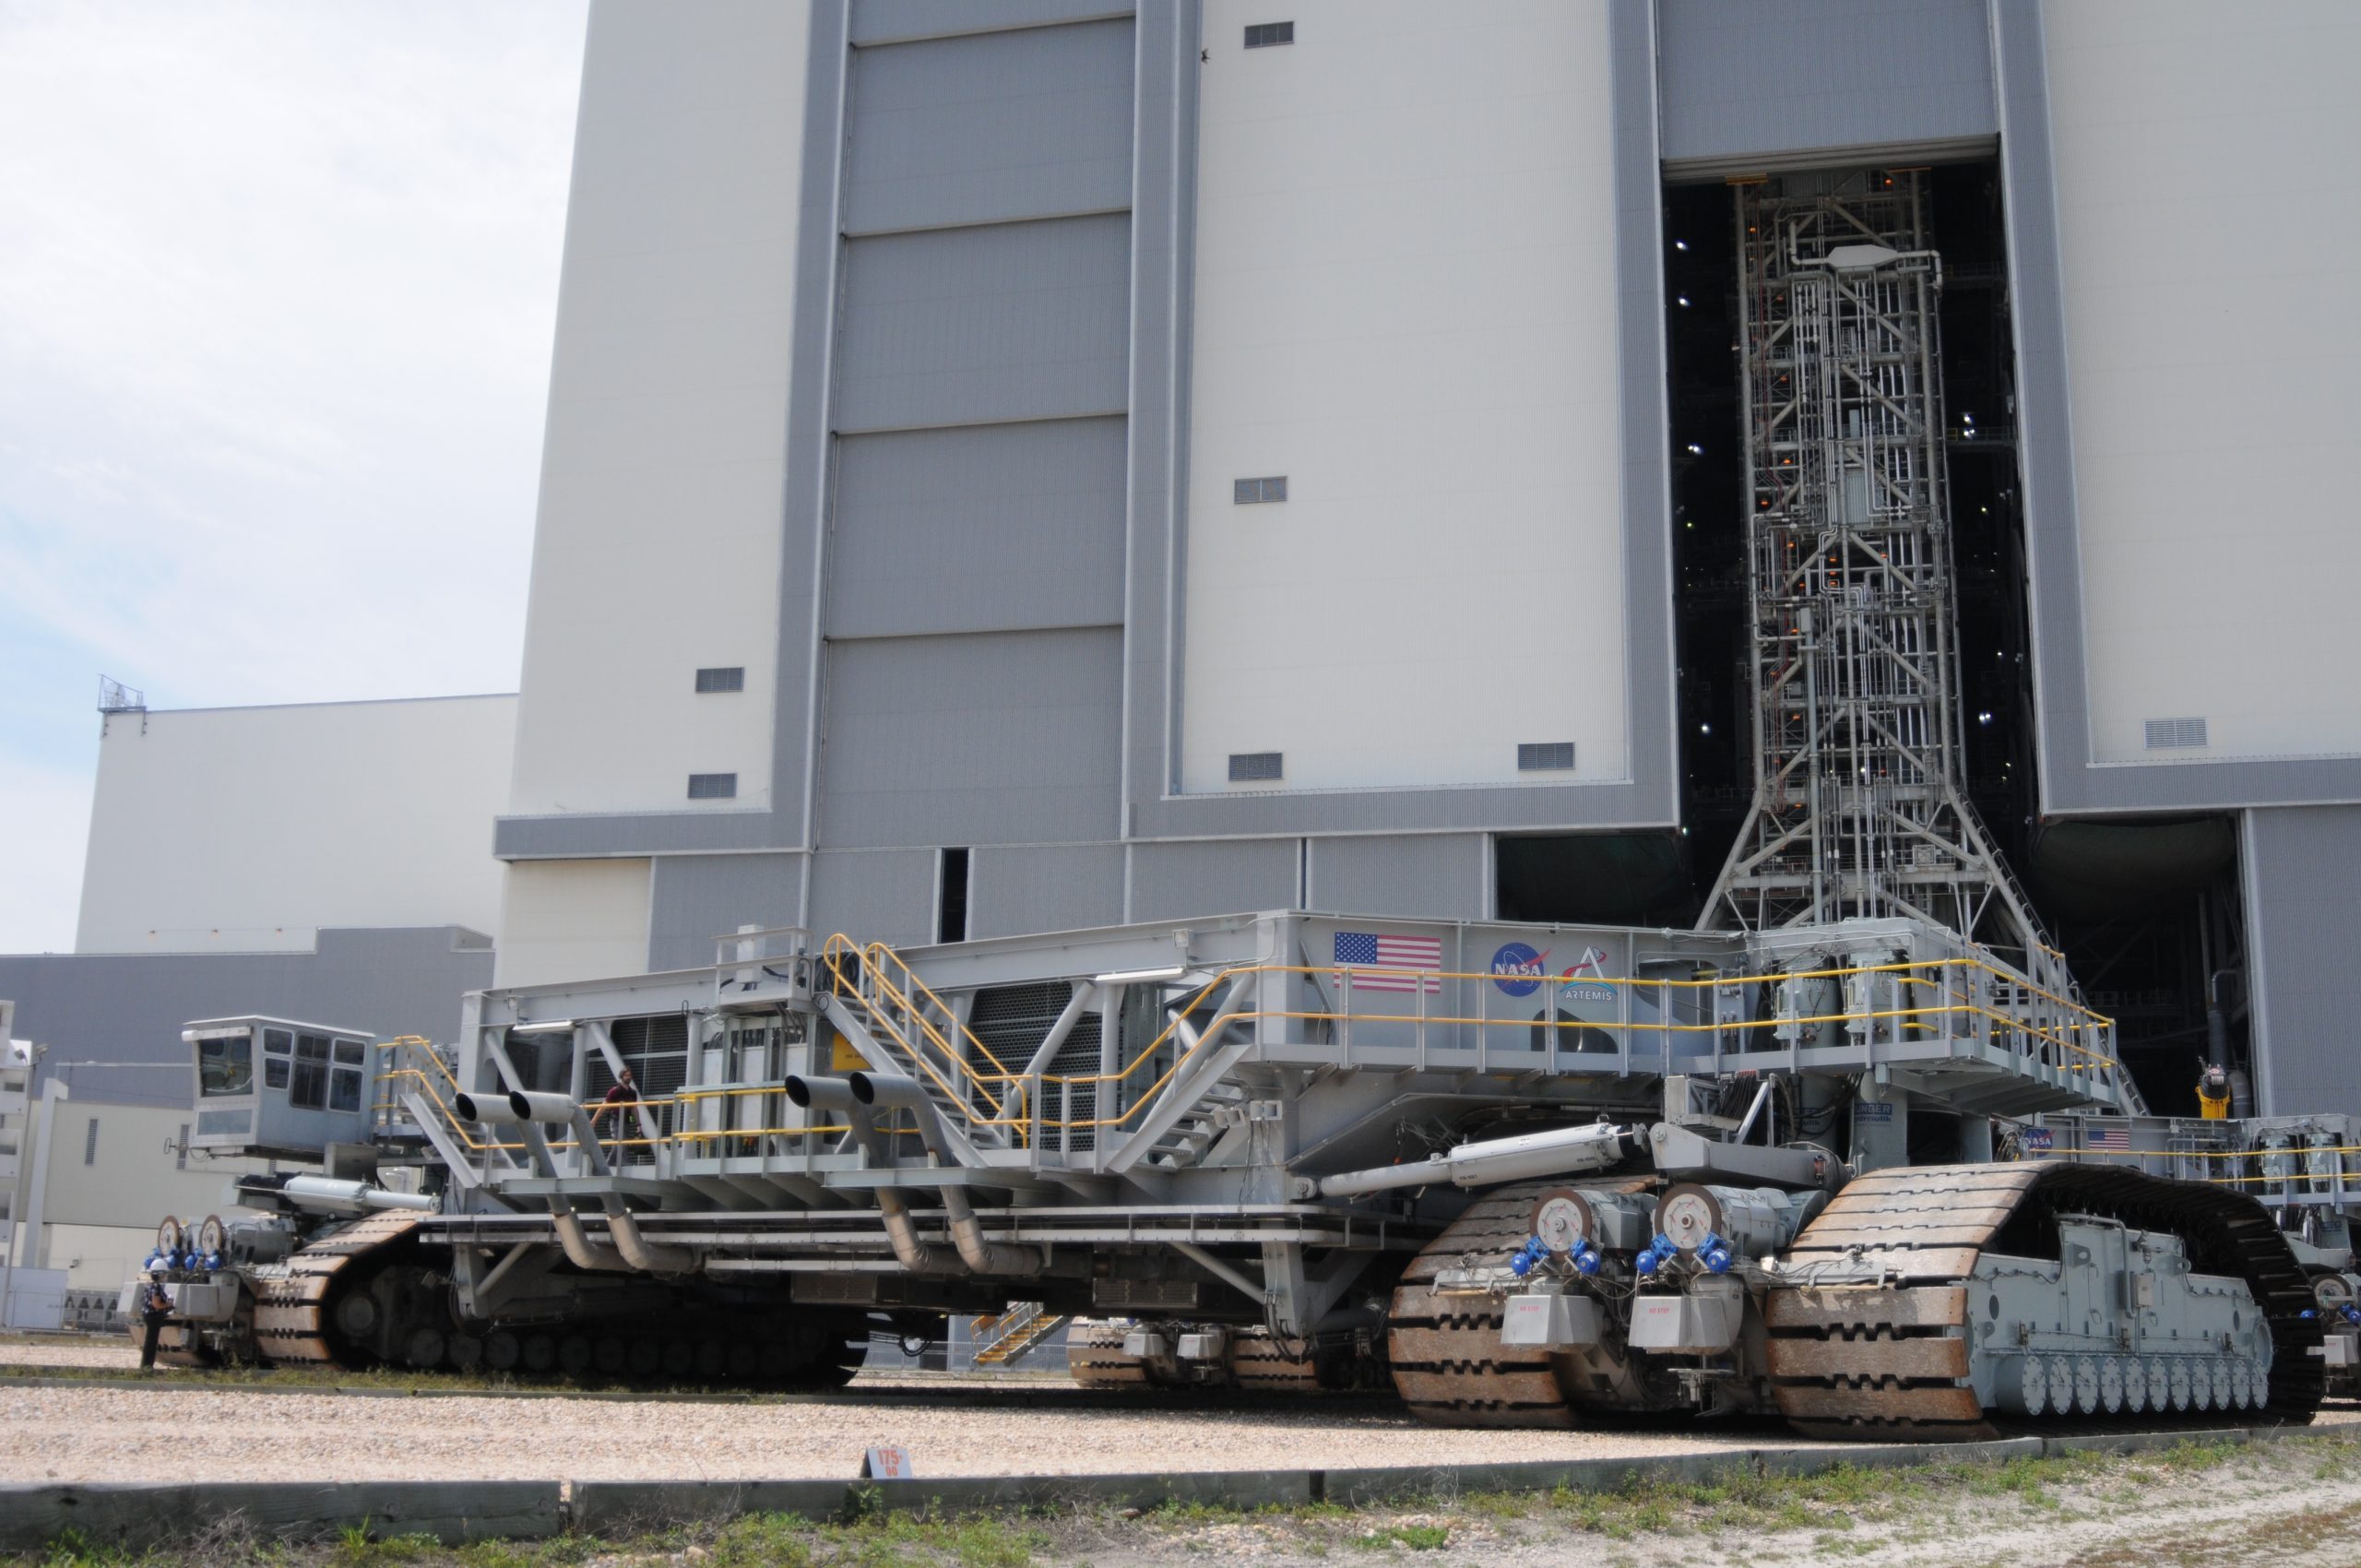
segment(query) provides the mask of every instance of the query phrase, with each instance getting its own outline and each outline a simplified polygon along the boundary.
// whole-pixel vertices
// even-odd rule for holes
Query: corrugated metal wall
[[[827,588],[827,635],[838,638],[1120,624],[1122,618],[1125,422],[1121,417],[846,436],[839,440],[836,530]]]
[[[883,941],[896,944],[921,944],[934,940],[933,917],[938,850],[823,851],[812,857],[812,924],[817,938],[839,931],[862,941]]]
[[[1079,21],[1071,8],[1041,4],[967,8],[857,6],[852,20],[839,327],[832,402],[835,473],[826,565],[818,847],[914,849],[912,856],[820,856],[813,871],[813,922],[898,940],[931,939],[938,848],[975,847],[973,929],[1029,930],[1121,917],[1121,879],[1101,854],[991,848],[1117,837],[1130,350],[1134,24],[1114,6]]]
[[[1128,18],[857,49],[851,78],[845,229],[855,234],[1125,210],[1131,200],[1133,29]]]
[[[796,853],[667,856],[654,859],[650,899],[649,969],[655,971],[707,965],[715,960],[714,937],[743,925],[792,926],[799,921],[806,857]]]
[[[2355,1073],[2353,1043],[2361,1014],[2361,981],[2355,980],[2354,932],[2361,928],[2361,887],[2353,872],[2361,862],[2361,806],[2259,809],[2244,813],[2241,849],[2252,1001],[2252,1037],[2256,1042],[2259,1110],[2272,1116],[2331,1111],[2361,1114],[2361,1077]]]
[[[828,848],[968,845],[1112,838],[1117,835],[1121,633],[1113,628],[846,641],[831,645],[826,704],[829,716],[821,776],[820,841]]]
[[[1119,923],[1124,920],[1125,849],[1119,843],[979,849],[973,854],[968,935],[977,938]]]
[[[1750,161],[1757,168],[1809,151],[1871,147],[1928,147],[1998,135],[1987,0],[1750,0],[1741,6],[1724,0],[1659,0],[1657,12],[1662,157],[1669,169],[1703,175]]]
[[[194,1091],[188,1051],[178,1036],[182,1025],[195,1019],[256,1013],[373,1032],[383,1039],[409,1032],[450,1041],[458,1032],[462,996],[492,983],[492,956],[487,938],[452,927],[324,930],[311,953],[0,956],[0,994],[18,1002],[16,1033],[47,1047],[43,1075],[70,1063],[110,1063],[75,1067],[67,1080],[75,1096],[96,1099],[185,1106]]]
[[[1143,921],[1175,919],[1298,907],[1301,840],[1284,838],[1139,844],[1132,848],[1132,919]]]
[[[1345,837],[1313,839],[1310,855],[1310,908],[1330,912],[1388,914],[1433,919],[1490,919],[1489,879],[1489,838],[1482,834]]]

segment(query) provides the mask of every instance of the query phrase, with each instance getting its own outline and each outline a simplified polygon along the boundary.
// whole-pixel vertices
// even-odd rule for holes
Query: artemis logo
[[[1617,988],[1602,977],[1607,956],[1602,949],[1590,945],[1584,949],[1578,962],[1564,970],[1558,990],[1559,998],[1565,1002],[1611,1004],[1617,1000]]]

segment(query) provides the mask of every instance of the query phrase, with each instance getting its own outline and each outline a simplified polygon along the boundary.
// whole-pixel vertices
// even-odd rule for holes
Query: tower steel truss
[[[1924,176],[1904,172],[1778,177],[1738,188],[1736,208],[1749,499],[1749,580],[1752,624],[1754,795],[1749,815],[1705,909],[1704,924],[1756,930],[1860,916],[1913,915],[2002,949],[2036,980],[2070,995],[2070,981],[1962,792],[1961,715],[1939,349],[1940,257],[1929,246]]]

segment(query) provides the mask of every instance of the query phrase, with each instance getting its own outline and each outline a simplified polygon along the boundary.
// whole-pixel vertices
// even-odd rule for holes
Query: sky
[[[0,0],[0,953],[71,950],[98,738],[101,673],[142,690],[153,708],[507,692],[516,689],[585,19],[583,0],[310,0],[281,3]]]

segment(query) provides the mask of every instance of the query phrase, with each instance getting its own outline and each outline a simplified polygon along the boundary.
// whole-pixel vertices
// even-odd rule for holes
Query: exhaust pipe
[[[698,1263],[694,1252],[647,1242],[620,1197],[610,1194],[605,1200],[607,1223],[615,1246],[604,1246],[591,1241],[581,1219],[561,1195],[550,1195],[552,1220],[567,1260],[585,1271],[680,1274],[694,1272]],[[541,1129],[548,1125],[570,1126],[596,1171],[602,1176],[609,1171],[604,1153],[582,1107],[568,1095],[511,1090],[460,1094],[454,1099],[454,1111],[461,1122],[477,1125],[522,1127],[538,1163],[546,1164],[549,1158]]]
[[[475,1125],[511,1125],[530,1122],[522,1096],[512,1091],[491,1090],[481,1093],[463,1092],[454,1097],[453,1111],[460,1122]]]
[[[784,1086],[790,1102],[800,1109],[843,1112],[851,1127],[854,1140],[876,1167],[884,1168],[893,1163],[884,1151],[866,1101],[856,1095],[846,1078],[789,1075]],[[914,1274],[944,1272],[917,1235],[908,1206],[897,1191],[880,1187],[874,1194],[895,1255],[906,1270]]]
[[[947,1184],[941,1189],[941,1197],[955,1248],[965,1265],[975,1274],[1028,1276],[1038,1275],[1047,1265],[1046,1253],[1037,1250],[988,1241],[965,1191]],[[911,1078],[854,1071],[846,1079],[852,1095],[865,1105],[912,1111],[928,1148],[946,1164],[957,1164],[938,1111],[920,1085]]]

